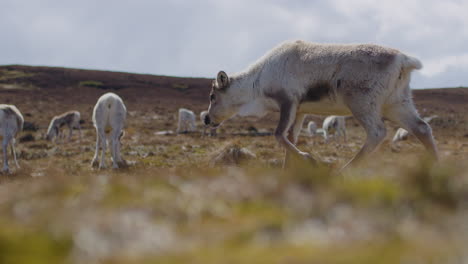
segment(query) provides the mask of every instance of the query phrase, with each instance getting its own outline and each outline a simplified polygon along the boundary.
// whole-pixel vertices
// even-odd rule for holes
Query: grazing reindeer
[[[22,115],[18,109],[13,105],[0,104],[0,134],[3,138],[2,142],[3,156],[3,167],[2,172],[7,173],[9,172],[8,160],[7,151],[8,146],[10,146],[16,167],[19,168],[19,165],[17,161],[15,146],[16,142],[15,137],[23,130],[24,119]]]
[[[203,135],[204,137],[206,133],[206,129],[208,128],[208,125],[205,125],[204,122],[205,118],[208,113],[208,111],[202,111],[200,114],[200,119],[202,123],[203,127],[202,137]],[[210,127],[210,136],[216,136],[217,131],[216,133],[217,128]]]
[[[346,142],[346,130],[345,117],[341,116],[330,116],[326,117],[323,123],[322,128],[324,133],[323,135],[326,143],[328,143],[331,134],[333,134],[335,139],[342,136],[344,137],[344,142]]]
[[[305,114],[336,115],[353,115],[364,128],[368,137],[362,148],[346,166],[357,163],[377,148],[386,136],[386,129],[382,119],[385,118],[395,122],[415,134],[435,159],[438,155],[430,126],[419,117],[413,102],[409,86],[411,71],[422,68],[420,61],[397,50],[370,44],[353,45],[327,44],[318,44],[301,41],[283,43],[269,52],[246,70],[240,73],[229,76],[221,70],[212,85],[208,113],[204,122],[215,127],[228,118],[236,114],[261,116],[271,111],[280,111],[280,118],[275,133],[276,140],[290,153],[312,160],[310,154],[301,151],[295,146]]]
[[[310,121],[307,126],[307,131],[309,134],[309,136],[315,136],[317,132],[317,126],[315,122],[314,121]]]
[[[392,147],[396,147],[398,142],[401,141],[407,140],[409,136],[409,132],[406,130],[402,128],[399,128],[396,132],[392,140]],[[437,115],[435,115],[428,117],[424,117],[423,120],[428,123],[429,123],[434,119],[438,117]]]
[[[96,149],[94,157],[92,161],[92,166],[94,167],[98,165],[98,161],[99,147],[102,150],[101,157],[99,164],[99,168],[106,168],[105,155],[107,142],[106,137],[106,129],[111,128],[110,134],[111,152],[113,164],[113,168],[118,168],[126,165],[125,161],[121,158],[120,147],[121,149],[121,143],[120,141],[124,133],[123,130],[127,111],[122,99],[117,95],[113,93],[106,93],[99,98],[94,108],[92,120],[97,132]]]
[[[70,140],[72,136],[72,132],[74,128],[78,128],[79,130],[80,138],[82,138],[82,135],[80,123],[80,113],[77,111],[69,111],[57,116],[53,117],[50,123],[47,131],[46,138],[48,140],[53,140],[55,137],[60,138],[61,133],[60,132],[60,128],[65,125],[68,126],[69,130],[68,141]]]

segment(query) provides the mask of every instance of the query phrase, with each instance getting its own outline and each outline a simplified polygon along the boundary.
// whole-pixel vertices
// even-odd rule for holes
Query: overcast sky
[[[286,40],[300,39],[317,42],[348,43],[374,43],[393,47],[419,58],[425,67],[414,75],[411,86],[417,88],[468,86],[468,0],[313,0],[257,0],[185,0],[160,1],[154,0],[0,0],[0,64],[23,64],[85,68],[180,76],[214,77],[220,69],[230,72],[240,71],[277,44]]]

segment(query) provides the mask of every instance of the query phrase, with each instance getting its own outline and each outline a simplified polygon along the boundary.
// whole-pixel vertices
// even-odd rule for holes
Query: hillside
[[[211,87],[211,79],[175,77],[128,73],[51,67],[43,67],[12,65],[0,66],[0,93],[3,103],[14,103],[21,109],[30,109],[34,112],[48,112],[49,107],[59,110],[65,111],[72,108],[81,111],[84,117],[91,115],[93,105],[99,96],[108,91],[114,91],[123,97],[130,111],[155,112],[159,114],[175,113],[179,107],[185,107],[199,112],[207,108],[209,91]],[[444,129],[452,126],[457,136],[463,136],[468,126],[468,120],[465,115],[468,111],[468,88],[446,88],[440,89],[414,90],[414,98],[420,112],[423,116],[435,114],[444,118],[437,121],[435,126]],[[245,128],[259,124],[272,129],[276,123],[277,117],[272,114],[260,120],[245,118],[239,121],[235,119],[231,125]],[[50,116],[44,119],[40,116],[37,121],[42,123],[46,122]],[[319,122],[319,118],[310,118]]]
[[[363,165],[343,171],[338,170],[357,153],[366,139],[362,129],[352,118],[346,120],[347,140],[334,138],[328,143],[321,137],[302,132],[297,147],[323,162],[318,167],[294,158],[292,166],[281,170],[285,152],[270,133],[256,133],[251,131],[273,132],[278,116],[272,114],[260,120],[252,118],[236,118],[222,125],[216,137],[201,136],[203,125],[197,120],[197,132],[184,134],[160,133],[177,129],[177,108],[184,107],[199,111],[207,108],[211,79],[185,78],[75,69],[20,66],[0,66],[0,103],[16,104],[29,124],[19,137],[17,147],[20,169],[10,160],[11,173],[0,173],[0,263],[173,263],[216,264],[221,263],[258,264],[287,263],[370,264],[419,263],[467,263],[468,213],[468,128],[467,111],[468,93],[466,88],[415,90],[414,95],[421,116],[438,115],[432,124],[441,159],[440,163],[425,161],[423,145],[411,138],[394,146],[389,143],[397,127],[388,126],[388,139]],[[124,99],[128,112],[121,152],[129,167],[118,169],[97,169],[90,166],[95,151],[96,133],[90,122],[93,107],[98,97],[107,91],[114,91]],[[83,121],[81,138],[76,131],[70,141],[62,139],[53,142],[43,139],[52,116],[72,109],[79,110]],[[320,123],[321,117],[308,117]],[[243,148],[250,151],[251,155],[244,155]],[[110,165],[109,152],[105,161]]]
[[[207,102],[207,95],[210,89],[211,79],[201,78],[193,78],[162,76],[154,75],[104,71],[51,67],[45,67],[14,65],[0,66],[0,91],[12,90],[14,86],[30,86],[31,89],[36,88],[49,92],[59,90],[85,95],[89,88],[95,88],[99,90],[117,90],[122,93],[128,94],[130,90],[136,95],[142,95],[140,97],[153,96],[162,101],[185,100],[203,104]],[[435,107],[452,107],[456,105],[465,105],[468,100],[468,88],[445,88],[443,89],[432,89],[414,90],[414,96],[417,103]],[[130,100],[134,99],[135,96],[131,96]],[[68,89],[73,87],[73,91]]]

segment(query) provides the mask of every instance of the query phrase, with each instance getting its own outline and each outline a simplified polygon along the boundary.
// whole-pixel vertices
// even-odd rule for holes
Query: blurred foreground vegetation
[[[20,175],[6,177],[18,177],[0,184],[0,263],[357,263],[464,263],[468,260],[465,248],[468,236],[467,206],[468,190],[468,174],[462,166],[445,162],[435,165],[419,160],[415,164],[387,173],[385,169],[370,171],[364,168],[347,171],[342,175],[323,167],[315,168],[303,163],[287,170],[252,166],[205,168],[158,169],[136,166],[126,170],[111,170],[95,171],[76,168],[70,174],[70,168],[50,168],[43,171],[43,177],[25,178]]]

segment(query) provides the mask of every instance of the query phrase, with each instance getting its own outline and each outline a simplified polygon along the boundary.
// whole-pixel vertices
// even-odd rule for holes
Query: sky
[[[281,42],[298,39],[323,43],[373,43],[395,48],[420,59],[425,68],[414,73],[411,84],[412,88],[430,88],[468,86],[468,0],[299,0],[175,0],[169,1],[147,0],[0,0],[0,65],[11,64],[41,65],[119,71],[164,75],[214,78],[219,69],[230,73],[239,72]]]

